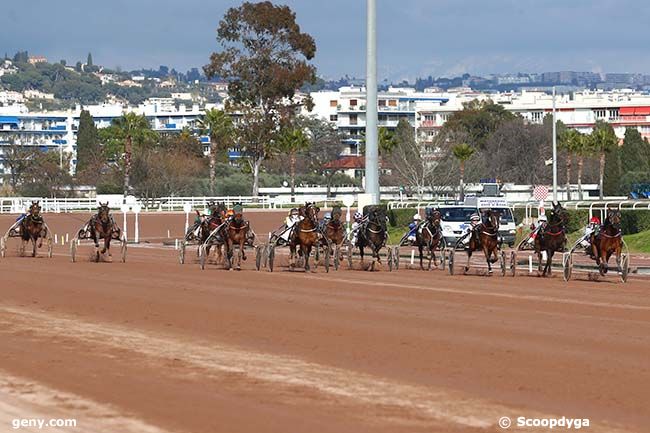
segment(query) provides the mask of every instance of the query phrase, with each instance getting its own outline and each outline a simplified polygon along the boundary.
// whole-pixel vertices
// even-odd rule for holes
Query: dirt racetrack
[[[498,419],[508,415],[514,424],[506,431],[551,431],[547,428],[517,427],[516,417],[590,419],[589,432],[647,432],[650,424],[650,279],[635,278],[622,285],[615,276],[595,283],[584,279],[565,283],[558,274],[548,279],[525,277],[449,276],[446,272],[409,270],[369,272],[343,269],[326,274],[320,266],[315,273],[289,272],[284,265],[272,273],[254,271],[251,256],[241,272],[225,271],[213,264],[203,271],[194,263],[179,265],[175,250],[158,243],[168,235],[180,237],[184,223],[183,214],[142,214],[140,234],[151,243],[129,246],[127,263],[92,263],[82,254],[78,263],[70,263],[67,246],[57,246],[54,258],[18,258],[14,239],[6,259],[0,259],[0,432],[13,431],[12,420],[26,418],[75,418],[78,426],[21,431],[126,433],[130,432],[499,432]],[[87,216],[79,214],[45,215],[53,232],[73,234]],[[283,213],[249,213],[255,231],[263,234],[278,226]],[[6,229],[14,218],[0,215],[0,228]]]

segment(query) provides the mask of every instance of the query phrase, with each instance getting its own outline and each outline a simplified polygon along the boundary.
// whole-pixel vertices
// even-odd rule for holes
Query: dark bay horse
[[[346,230],[345,225],[341,218],[342,218],[342,211],[340,207],[334,207],[331,213],[332,217],[330,221],[325,224],[323,228],[323,233],[325,237],[329,240],[330,247],[340,247],[343,243],[346,237]]]
[[[381,259],[379,254],[381,250],[386,244],[388,238],[387,227],[387,217],[384,209],[379,206],[372,205],[364,207],[364,212],[367,218],[367,221],[359,232],[357,243],[360,253],[361,261],[363,264],[364,252],[365,247],[370,248],[373,259],[370,270],[374,270],[376,262],[381,265]]]
[[[477,226],[470,236],[469,244],[466,249],[467,253],[467,264],[463,271],[468,272],[470,268],[470,262],[473,251],[483,250],[488,267],[488,272],[492,274],[492,263],[498,262],[498,252],[500,249],[499,228],[500,212],[488,208],[483,214],[483,222]]]
[[[555,252],[564,252],[567,240],[566,235],[566,230],[569,220],[569,215],[566,209],[558,202],[553,205],[549,220],[545,227],[540,231],[534,242],[535,251],[538,256],[538,271],[542,272],[542,252],[546,251],[546,263],[543,269],[542,276],[550,275],[551,271],[552,259]]]
[[[616,254],[617,269],[621,273],[621,253],[623,244],[621,226],[621,211],[617,209],[608,208],[607,215],[602,227],[598,235],[592,234],[591,239],[592,253],[596,260],[601,275],[605,275],[608,271],[608,262],[612,254]]]
[[[97,214],[92,217],[87,226],[89,237],[94,241],[95,247],[95,261],[99,263],[100,254],[104,254],[108,252],[109,257],[111,257],[110,248],[110,244],[111,240],[121,240],[121,229],[118,227],[110,213],[108,202],[104,203],[100,203]],[[104,239],[104,246],[100,253],[99,246],[99,240]]]
[[[302,219],[296,223],[291,233],[289,242],[290,252],[289,265],[292,270],[295,266],[297,247],[299,246],[298,254],[304,258],[304,267],[305,271],[310,271],[309,258],[313,247],[317,247],[321,240],[319,230],[318,215],[321,209],[313,203],[307,203],[299,209],[299,214]]]
[[[426,247],[429,255],[429,269],[433,260],[434,265],[437,266],[437,261],[435,253],[443,238],[441,224],[441,212],[437,209],[433,209],[427,212],[425,220],[416,231],[416,239],[414,244],[418,247],[420,263],[420,269],[424,269],[423,264],[423,252]]]
[[[22,244],[20,250],[23,256],[27,244],[31,239],[33,246],[32,253],[32,257],[35,257],[37,248],[41,248],[42,246],[43,239],[48,236],[47,228],[40,213],[41,209],[39,201],[32,201],[28,214],[22,219],[20,227],[21,227],[20,233],[22,241]]]
[[[242,206],[235,206],[234,214],[227,220],[225,229],[226,233],[226,269],[231,269],[235,245],[238,246],[236,269],[241,271],[241,259],[246,260],[245,247],[250,229],[249,223],[244,219]]]

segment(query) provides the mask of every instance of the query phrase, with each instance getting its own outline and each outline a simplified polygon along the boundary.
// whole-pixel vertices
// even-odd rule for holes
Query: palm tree
[[[144,115],[139,115],[130,111],[119,118],[115,119],[113,123],[118,137],[124,140],[124,160],[125,164],[124,173],[124,198],[128,195],[131,189],[130,182],[131,163],[134,143],[138,145],[142,145],[148,141],[153,141],[157,138],[157,134],[151,129],[151,125]]]
[[[216,186],[216,177],[215,170],[217,158],[217,154],[221,151],[225,153],[228,147],[233,140],[234,130],[232,118],[226,111],[212,108],[206,111],[204,115],[198,122],[198,126],[204,133],[208,133],[210,138],[209,169],[209,187],[211,196],[215,194]]]
[[[465,143],[464,143],[453,146],[452,151],[453,155],[459,161],[460,165],[460,201],[464,201],[464,179],[465,165],[466,161],[472,157],[476,151],[476,149]]]
[[[291,202],[295,202],[295,174],[296,156],[298,152],[305,150],[310,147],[310,140],[301,129],[295,128],[283,130],[276,142],[277,147],[279,151],[288,154],[290,159],[290,176],[291,198]]]
[[[567,200],[571,200],[571,189],[570,191],[572,161],[573,155],[578,153],[584,141],[584,137],[581,133],[574,129],[567,129],[561,136],[560,144],[561,148],[565,149],[567,153],[566,164],[566,182]]]
[[[604,194],[604,181],[605,161],[606,153],[611,152],[618,144],[618,140],[611,125],[601,121],[597,121],[594,129],[588,141],[588,148],[591,153],[599,156],[599,197],[602,201]]]

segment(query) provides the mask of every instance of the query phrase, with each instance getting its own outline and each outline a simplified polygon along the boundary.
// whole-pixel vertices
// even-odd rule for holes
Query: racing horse
[[[104,203],[99,203],[98,213],[92,217],[85,228],[81,230],[78,236],[79,238],[83,238],[86,231],[88,232],[90,238],[94,241],[95,247],[95,261],[99,263],[100,254],[108,253],[109,257],[111,257],[110,248],[110,243],[112,239],[121,240],[121,229],[118,227],[110,213],[108,202]],[[99,249],[99,240],[104,239],[104,245],[101,251]]]
[[[435,253],[443,239],[441,225],[441,214],[439,210],[427,208],[425,221],[421,225],[416,231],[416,237],[415,244],[418,247],[420,263],[420,269],[424,270],[423,263],[423,250],[426,248],[429,254],[429,268],[431,267],[431,263],[433,260],[434,265],[438,266]]]
[[[341,219],[342,217],[342,212],[341,207],[335,206],[332,210],[331,214],[332,216],[331,220],[323,226],[323,235],[329,242],[330,247],[337,247],[336,251],[340,254],[340,247],[343,243],[346,237],[346,232],[345,225]],[[339,261],[340,257],[338,257]]]
[[[222,251],[222,247],[226,245],[227,234],[225,228],[227,206],[222,202],[215,203],[211,201],[208,205],[209,215],[202,215],[197,211],[200,229],[199,230],[199,240],[202,245],[207,241],[211,234],[214,236],[214,241],[207,244],[205,254],[209,257],[211,247],[216,246],[217,263],[222,262],[223,256]],[[219,229],[216,233],[212,231]]]
[[[23,218],[20,224],[21,229],[20,234],[22,240],[22,244],[20,249],[21,255],[23,255],[27,244],[31,239],[33,245],[32,252],[32,257],[35,257],[37,248],[41,248],[42,246],[43,239],[48,236],[47,227],[44,222],[43,218],[40,213],[41,209],[39,201],[32,201],[28,214]]]
[[[321,235],[319,229],[318,215],[321,209],[313,203],[307,203],[299,209],[299,214],[302,219],[295,224],[290,236],[289,246],[290,250],[289,265],[292,270],[296,265],[296,253],[303,257],[304,261],[304,267],[305,271],[310,271],[309,258],[313,247],[317,247],[321,240]],[[299,245],[299,250],[296,249]]]
[[[621,273],[621,253],[623,244],[621,226],[621,211],[617,209],[608,208],[606,218],[600,231],[597,235],[592,234],[591,239],[592,252],[598,266],[601,275],[605,275],[608,271],[608,262],[612,254],[616,253],[617,270]]]
[[[369,269],[374,271],[375,263],[381,264],[381,259],[379,254],[381,250],[385,245],[388,237],[387,228],[387,218],[384,209],[379,206],[371,205],[363,208],[368,220],[360,230],[357,241],[357,245],[359,248],[361,261],[363,264],[364,254],[364,248],[367,247],[371,249],[373,260]]]
[[[473,251],[483,250],[488,267],[488,272],[492,274],[492,263],[498,262],[498,256],[497,254],[500,249],[499,228],[500,213],[492,209],[489,209],[483,212],[483,220],[472,233],[467,248],[467,264],[464,269],[466,274],[470,268],[470,262]]]
[[[542,272],[542,276],[546,276],[551,274],[552,259],[555,252],[564,252],[567,240],[566,235],[566,230],[569,220],[569,213],[559,202],[553,203],[553,208],[548,222],[535,239],[534,244],[535,253],[538,255],[538,271]],[[546,251],[546,263],[542,271],[542,252]]]
[[[241,270],[241,259],[246,260],[245,245],[247,242],[250,229],[249,222],[243,218],[243,208],[239,203],[233,207],[234,212],[232,216],[226,220],[225,230],[226,236],[225,240],[226,252],[226,260],[225,267],[230,270],[232,269],[233,249],[236,244],[238,247],[236,270]]]

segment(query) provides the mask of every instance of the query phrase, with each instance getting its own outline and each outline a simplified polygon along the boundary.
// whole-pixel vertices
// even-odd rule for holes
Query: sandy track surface
[[[12,431],[11,420],[18,418],[77,418],[77,428],[50,428],[39,431],[120,432],[502,432],[496,423],[501,416],[589,418],[591,432],[646,432],[650,421],[646,405],[650,398],[650,282],[638,279],[620,285],[615,276],[599,282],[575,281],[568,285],[559,278],[452,276],[440,271],[401,270],[395,273],[348,270],[310,273],[288,272],[281,257],[278,272],[255,272],[250,258],[241,272],[229,272],[212,263],[204,272],[194,263],[178,264],[175,250],[153,246],[130,247],[127,263],[90,263],[82,254],[79,263],[70,263],[66,251],[57,250],[54,259],[7,257],[0,264],[0,432]],[[255,223],[272,227],[278,216]],[[512,426],[508,431],[549,431]]]

